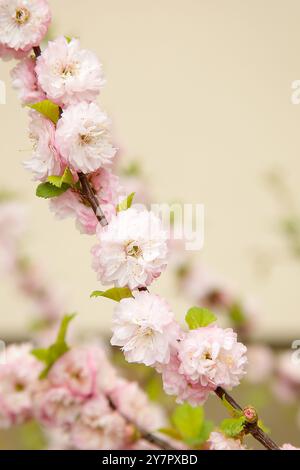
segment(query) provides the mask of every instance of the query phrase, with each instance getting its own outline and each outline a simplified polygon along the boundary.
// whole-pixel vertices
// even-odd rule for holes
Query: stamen
[[[15,20],[19,25],[23,25],[24,24],[28,21],[30,17],[30,13],[28,9],[24,7],[20,8],[17,8],[15,14]]]

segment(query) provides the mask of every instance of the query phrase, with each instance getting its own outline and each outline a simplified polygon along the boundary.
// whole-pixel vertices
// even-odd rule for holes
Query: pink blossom
[[[102,67],[95,54],[90,51],[81,49],[79,41],[75,39],[69,41],[63,36],[53,41],[49,42],[47,47],[37,60],[37,65],[36,69],[40,85],[47,94],[48,98],[61,106],[74,104],[80,101],[85,101],[90,102],[96,99],[104,82],[102,71]]]
[[[21,50],[15,51],[14,49],[7,47],[0,43],[0,58],[5,61],[12,60],[10,59],[15,59],[20,60],[25,58],[28,54],[28,52],[25,52]]]
[[[70,189],[58,197],[54,198],[50,201],[50,208],[55,214],[58,219],[63,219],[71,217],[75,217],[76,226],[81,233],[87,234],[91,235],[96,233],[96,229],[98,224],[98,220],[91,207],[84,204],[79,195]]]
[[[44,181],[49,176],[54,175],[58,175],[61,173],[62,167],[59,154],[55,147],[55,128],[54,124],[39,113],[32,110],[30,113],[31,120],[29,128],[31,138],[33,142],[34,150],[31,160],[24,162],[25,168],[33,173],[35,181],[36,180]]]
[[[65,387],[73,394],[81,398],[90,398],[100,391],[105,392],[109,390],[114,386],[115,376],[115,371],[109,363],[102,349],[96,346],[92,345],[79,347],[71,350],[65,354],[57,361],[49,372],[48,379],[52,386],[61,387]]]
[[[14,67],[11,72],[12,82],[12,86],[18,91],[20,100],[21,100],[22,104],[32,104],[43,100],[46,98],[45,94],[38,85],[37,78],[35,71],[35,60],[31,58],[26,58]]]
[[[136,382],[129,382],[123,379],[119,379],[110,394],[110,398],[119,413],[124,417],[138,426],[149,431],[154,431],[164,426],[165,422],[164,418],[159,408],[149,403],[147,395],[141,390]]]
[[[210,434],[209,442],[210,444],[210,450],[246,450],[246,447],[242,444],[240,439],[235,439],[226,437],[223,433],[215,431]]]
[[[70,167],[74,170],[79,172],[88,173],[94,172],[100,168],[109,166],[117,150],[112,145],[110,130],[110,121],[104,112],[94,103],[81,102],[70,106],[64,111],[62,116],[57,125],[56,140],[57,147],[62,156]]]
[[[0,44],[16,51],[28,51],[33,47],[39,45],[46,33],[51,20],[51,15],[48,2],[47,0],[0,0]]]
[[[33,411],[32,394],[41,369],[41,364],[35,359],[31,353],[32,347],[30,344],[24,344],[20,345],[12,345],[7,347],[6,354],[6,363],[0,366],[0,427],[7,427],[16,424],[20,424],[26,421],[32,417]]]
[[[105,397],[100,395],[96,398],[87,402],[82,408],[80,418],[74,425],[71,432],[71,437],[74,447],[78,449],[89,450],[106,450],[121,449],[125,447],[130,436],[128,436],[128,427],[126,421],[116,412],[111,412],[108,402]]]
[[[110,171],[101,167],[100,169],[90,175],[89,176],[90,181],[93,188],[101,205],[109,204],[113,206],[117,206],[120,196],[124,190],[121,185],[119,177],[114,174]]]
[[[145,292],[136,292],[135,298],[123,299],[115,308],[113,316],[113,336],[111,340],[111,344],[117,346],[121,346],[127,361],[130,362],[142,363],[149,366],[159,363],[163,364],[169,361],[171,347],[178,337],[178,326],[174,320],[174,316],[165,300],[156,295]]]
[[[230,388],[238,385],[242,376],[245,374],[245,367],[247,360],[245,353],[247,349],[243,344],[237,342],[237,336],[232,329],[222,329],[215,325],[209,326],[189,331],[179,345],[180,372],[188,377],[191,382],[199,382],[204,386],[212,386],[216,387],[221,386]]]
[[[42,383],[38,390],[34,396],[34,414],[36,419],[42,424],[48,427],[65,426],[73,424],[79,415],[80,413],[80,405],[83,400],[71,393],[71,391],[64,387],[52,387],[47,381],[47,384]]]
[[[92,251],[93,257],[93,267],[98,274],[98,278],[102,284],[107,285],[114,283],[117,286],[122,287],[127,285],[132,289],[142,286],[149,285],[158,277],[166,266],[167,262],[168,249],[167,244],[167,234],[163,229],[160,219],[151,212],[145,210],[139,212],[135,209],[131,208],[127,210],[120,212],[113,218],[108,226],[98,231],[99,244],[94,247]]]
[[[180,362],[177,356],[177,354],[173,353],[169,362],[163,366],[159,366],[158,371],[162,374],[163,386],[165,393],[172,396],[176,396],[176,402],[179,403],[186,401],[193,406],[198,406],[204,404],[213,388],[209,386],[203,386],[198,382],[193,382],[188,379],[188,377],[180,373]]]

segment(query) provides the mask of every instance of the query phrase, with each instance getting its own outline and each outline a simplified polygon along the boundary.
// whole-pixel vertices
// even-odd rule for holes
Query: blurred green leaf
[[[133,200],[135,195],[135,193],[132,193],[120,203],[117,206],[117,212],[125,211],[125,210],[129,209],[132,205]]]
[[[75,314],[63,316],[56,340],[49,348],[45,348],[35,349],[31,351],[32,355],[36,357],[39,361],[43,362],[46,366],[40,375],[40,379],[45,379],[54,363],[64,354],[70,349],[66,342],[66,336],[69,325],[76,315]]]
[[[202,407],[197,407],[193,408],[190,404],[185,403],[175,409],[171,417],[171,421],[177,433],[181,436],[182,440],[190,446],[199,446],[208,440],[210,433],[214,427],[213,423],[209,421],[205,421],[204,416],[204,411]]]

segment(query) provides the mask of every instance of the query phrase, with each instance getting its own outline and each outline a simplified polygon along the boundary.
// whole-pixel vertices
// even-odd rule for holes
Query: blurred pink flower
[[[37,391],[34,395],[33,404],[34,402],[34,414],[36,419],[42,424],[48,427],[65,426],[73,424],[79,415],[80,413],[80,406],[83,400],[73,394],[66,387],[52,387],[48,381],[47,383],[41,383]]]
[[[14,201],[6,200],[0,203],[0,273],[9,272],[13,270],[17,261],[18,248],[25,232],[26,211],[23,205]]]
[[[9,345],[6,350],[6,360],[5,364],[0,365],[0,427],[8,427],[16,424],[20,424],[32,418],[33,413],[32,402],[32,396],[34,387],[42,368],[41,363],[36,360],[31,353],[32,348],[31,344]]]
[[[130,382],[123,379],[119,379],[114,388],[110,394],[110,398],[119,413],[124,417],[128,418],[130,422],[134,422],[137,426],[149,431],[155,431],[165,425],[165,420],[160,408],[150,403],[146,394],[141,390],[136,382]]]
[[[246,447],[242,444],[240,439],[235,439],[226,437],[223,433],[214,431],[210,435],[209,441],[210,445],[210,450],[246,450]]]
[[[248,365],[247,370],[247,374],[246,379],[250,382],[256,384],[261,383],[269,379],[273,371],[275,363],[275,359],[272,351],[269,347],[262,345],[250,345],[247,349]]]
[[[35,67],[36,63],[34,59],[30,58],[26,58],[20,62],[13,68],[11,72],[12,82],[12,86],[17,90],[22,104],[33,104],[40,101],[45,100],[46,96],[42,89],[38,86],[37,77],[35,71]]]
[[[85,450],[106,450],[121,449],[125,447],[130,436],[128,436],[128,427],[125,420],[116,412],[111,411],[108,403],[104,396],[100,396],[87,402],[82,408],[80,418],[73,426],[71,432],[71,436],[72,442],[75,448]]]

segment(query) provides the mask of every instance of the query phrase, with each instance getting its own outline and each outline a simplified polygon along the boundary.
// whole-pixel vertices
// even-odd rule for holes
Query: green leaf
[[[207,326],[217,320],[216,316],[210,311],[204,308],[196,307],[192,307],[187,313],[185,319],[190,329],[196,329],[198,328]]]
[[[201,431],[197,439],[196,445],[201,445],[208,441],[209,437],[215,426],[213,422],[208,420],[206,421],[204,421]]]
[[[64,183],[60,186],[62,187],[57,187],[51,183],[49,182],[45,182],[47,183],[43,183],[39,184],[36,190],[36,196],[41,198],[48,199],[60,196],[61,195],[67,191],[70,187],[68,184]]]
[[[223,433],[228,437],[233,437],[233,438],[237,436],[243,431],[246,420],[244,416],[241,416],[237,418],[231,418],[223,420],[220,427]]]
[[[74,182],[73,176],[69,168],[67,167],[65,170],[63,175],[61,176],[49,176],[47,180],[47,181],[53,185],[58,188],[62,188],[63,184],[67,184],[67,185],[71,186],[75,183]]]
[[[246,318],[242,308],[238,303],[236,303],[232,305],[229,310],[229,315],[231,320],[236,326],[240,326],[244,324],[246,320]]]
[[[58,121],[60,116],[59,106],[49,100],[45,100],[34,104],[29,104],[28,107],[35,110],[49,119],[56,125]]]
[[[77,314],[72,314],[64,316],[61,322],[60,328],[55,342],[47,348],[43,348],[37,349],[31,351],[32,355],[45,364],[45,368],[43,370],[40,375],[40,379],[45,379],[47,376],[51,368],[58,359],[70,349],[66,342],[66,336],[69,325],[76,315]]]
[[[132,193],[120,203],[117,206],[117,212],[125,211],[125,210],[129,209],[132,205],[133,200],[135,195],[135,193]]]
[[[269,434],[270,434],[271,431],[270,430],[268,427],[266,427],[262,420],[258,420],[257,426],[258,424],[258,426],[264,433]]]
[[[61,323],[59,331],[57,337],[56,343],[59,342],[65,342],[65,340],[68,329],[70,323],[76,316],[76,314],[72,313],[74,314],[65,315],[62,320]]]
[[[123,299],[125,298],[129,298],[133,297],[131,290],[129,288],[125,287],[126,288],[113,288],[106,291],[94,291],[91,295],[91,297],[103,297],[119,302]]]
[[[190,445],[196,445],[202,430],[204,421],[204,413],[203,408],[200,407],[194,408],[190,405],[187,402],[182,405],[177,407],[174,412],[171,418],[172,422],[176,429],[179,433],[184,441],[185,442]]]

